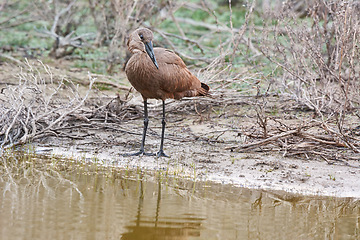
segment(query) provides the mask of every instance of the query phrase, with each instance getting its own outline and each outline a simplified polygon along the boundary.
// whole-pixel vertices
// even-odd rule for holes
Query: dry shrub
[[[137,28],[151,17],[155,12],[160,10],[157,1],[134,0],[130,1],[122,0],[113,0],[109,1],[103,0],[89,0],[92,15],[97,27],[97,37],[95,43],[97,45],[106,43],[109,47],[107,62],[109,63],[107,71],[111,72],[114,65],[118,64],[125,58],[126,50],[126,38],[130,32]]]
[[[308,15],[304,18],[299,18],[297,13],[293,11],[292,5],[284,4],[281,12],[276,18],[277,23],[275,27],[267,26],[259,48],[268,59],[279,67],[283,73],[281,78],[282,92],[289,93],[301,103],[313,110],[318,114],[327,113],[338,113],[358,108],[360,103],[360,84],[358,80],[360,76],[360,53],[359,49],[360,39],[360,10],[356,1],[342,1],[338,0],[332,1],[317,0],[308,10]]]
[[[274,84],[280,92],[282,97],[295,99],[294,106],[289,109],[302,109],[311,110],[315,114],[303,114],[290,116],[296,120],[297,124],[289,125],[283,121],[279,121],[264,114],[267,98],[262,99],[265,104],[257,103],[260,109],[257,113],[258,125],[263,133],[257,136],[250,134],[252,138],[262,138],[260,139],[234,148],[243,151],[259,148],[263,151],[276,149],[283,152],[284,156],[319,156],[326,160],[358,159],[356,154],[360,152],[359,148],[360,144],[355,120],[360,104],[360,85],[359,80],[360,60],[360,31],[359,3],[352,1],[332,1],[316,0],[307,2],[305,11],[302,7],[300,12],[295,1],[284,2],[280,11],[267,12],[267,18],[263,27],[258,28],[263,32],[257,46],[262,53],[271,63],[269,67],[278,73],[274,75]],[[274,120],[270,125],[268,120]]]
[[[77,30],[85,20],[87,15],[85,11],[81,10],[85,7],[84,3],[76,0],[68,1],[62,1],[54,0],[56,1],[35,0],[33,4],[37,17],[49,26],[38,30],[39,33],[47,37],[51,37],[54,41],[52,48],[49,54],[51,57],[60,58],[72,54],[76,48],[80,48],[88,45],[86,41],[92,37],[93,33],[76,34]]]
[[[90,84],[88,92],[84,96],[80,96],[76,86],[68,78],[54,79],[54,76],[49,67],[45,65],[41,62],[36,66],[26,61],[26,69],[21,69],[17,75],[18,85],[9,85],[1,90],[0,98],[2,102],[0,109],[0,138],[1,148],[6,148],[25,143],[38,138],[56,134],[56,129],[68,124],[64,119],[74,113],[81,107],[82,107],[90,92],[94,79],[89,75]],[[58,98],[60,96],[67,96],[67,99]]]
[[[128,32],[139,26],[153,15],[155,11],[158,11],[160,4],[156,1],[140,1],[134,0],[130,1],[120,0],[110,0],[112,1],[99,0],[77,1],[78,0],[66,1],[55,0],[53,1],[35,0],[34,5],[39,19],[43,20],[49,27],[39,30],[39,32],[54,39],[54,43],[50,55],[55,58],[61,58],[72,54],[76,48],[80,48],[86,46],[90,46],[87,40],[95,38],[94,46],[109,46],[109,52],[108,61],[119,63],[119,59],[125,57],[125,38],[128,34]],[[79,29],[94,21],[96,33],[88,32],[77,35]]]

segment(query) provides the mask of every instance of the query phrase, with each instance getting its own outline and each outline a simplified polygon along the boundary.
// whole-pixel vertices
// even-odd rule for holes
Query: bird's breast
[[[154,98],[161,99],[162,97],[159,91],[161,88],[158,74],[158,70],[153,63],[149,57],[145,54],[134,54],[130,59],[127,64],[125,70],[128,79],[132,86],[146,98]]]

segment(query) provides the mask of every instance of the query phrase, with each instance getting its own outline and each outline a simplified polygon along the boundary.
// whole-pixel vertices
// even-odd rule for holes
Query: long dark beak
[[[152,43],[151,41],[149,42],[145,42],[145,48],[147,53],[151,59],[152,61],[155,65],[157,69],[159,68],[155,57],[153,49]]]

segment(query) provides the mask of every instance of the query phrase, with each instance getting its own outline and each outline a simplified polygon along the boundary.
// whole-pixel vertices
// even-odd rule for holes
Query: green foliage
[[[89,70],[90,72],[100,74],[106,74],[106,65],[105,63],[101,61],[87,60],[75,60],[73,66],[73,67],[78,68],[84,68]]]
[[[242,7],[233,7],[232,10],[232,15],[227,5],[226,7],[222,7],[217,10],[216,13],[217,16],[219,21],[227,24],[228,27],[230,27],[230,16],[232,16],[231,18],[232,24],[234,28],[240,28],[245,22],[245,17],[247,10],[246,8]]]
[[[195,10],[194,11],[189,9],[184,8],[180,8],[174,15],[177,17],[190,18],[193,20],[197,21],[201,21],[208,22],[210,17],[208,13],[204,11],[199,9]]]
[[[3,46],[10,46],[18,48],[19,47],[23,47],[29,44],[29,38],[26,37],[27,34],[24,32],[14,32],[2,31],[1,35],[3,36],[0,39],[0,45]]]
[[[89,70],[90,72],[100,74],[107,74],[106,71],[107,66],[105,61],[107,52],[107,49],[103,47],[99,48],[92,49],[86,48],[77,48],[74,53],[76,55],[80,57],[80,59],[79,60],[75,60],[73,64],[73,67],[78,68],[85,68]]]

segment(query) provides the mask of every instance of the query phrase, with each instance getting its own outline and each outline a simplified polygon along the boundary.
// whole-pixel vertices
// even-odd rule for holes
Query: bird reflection
[[[155,217],[147,216],[142,216],[143,211],[144,193],[143,180],[140,180],[139,195],[138,209],[136,219],[133,224],[126,226],[127,232],[122,235],[121,240],[136,240],[163,239],[169,239],[173,240],[178,239],[187,239],[190,237],[196,237],[200,236],[200,231],[202,223],[204,218],[185,215],[179,217],[165,218],[160,216],[161,200],[161,190],[162,188],[161,181],[159,178],[157,185],[158,186],[157,193],[157,197]]]

